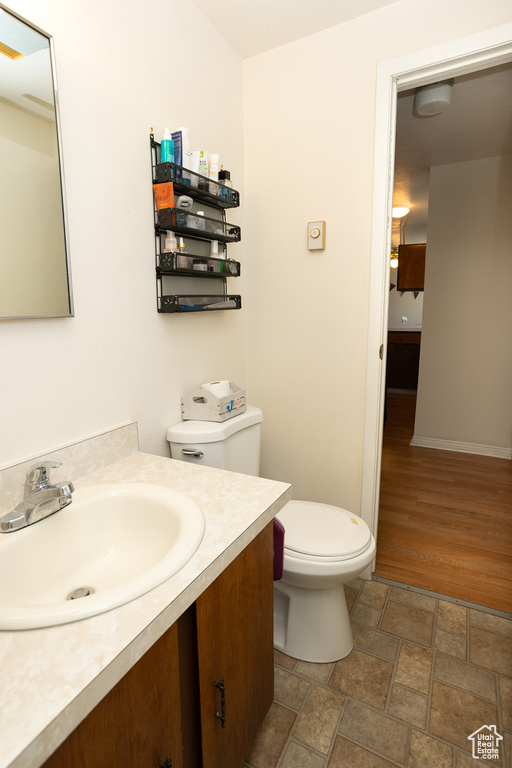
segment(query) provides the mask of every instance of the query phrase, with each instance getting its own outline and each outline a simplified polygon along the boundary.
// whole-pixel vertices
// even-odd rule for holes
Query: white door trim
[[[383,423],[389,282],[389,256],[391,241],[391,218],[397,91],[408,89],[441,79],[487,68],[512,60],[512,22],[468,37],[381,63],[377,71],[374,168],[372,231],[366,401],[361,515],[377,538]],[[383,344],[383,360],[379,359],[379,349]]]

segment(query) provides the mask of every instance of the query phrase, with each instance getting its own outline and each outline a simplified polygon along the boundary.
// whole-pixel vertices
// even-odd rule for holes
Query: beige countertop
[[[189,495],[203,511],[206,523],[204,537],[198,549],[186,565],[172,577],[148,593],[125,605],[83,621],[42,629],[0,632],[0,768],[37,768],[122,677],[271,520],[291,497],[290,486],[285,483],[233,473],[142,453],[136,453],[74,481],[76,488],[115,482],[144,482],[168,486]]]

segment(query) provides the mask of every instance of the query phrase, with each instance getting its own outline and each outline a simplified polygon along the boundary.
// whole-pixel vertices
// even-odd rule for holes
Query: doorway
[[[394,157],[396,105],[397,92],[464,73],[478,71],[512,59],[512,24],[467,40],[458,41],[441,49],[423,52],[382,65],[379,69],[377,93],[374,217],[373,222],[371,305],[370,314],[367,397],[362,516],[377,535],[382,455],[382,428],[385,388],[384,367],[377,354],[379,349],[385,360],[388,307],[389,275],[389,256],[391,241],[391,226],[390,215],[393,181],[390,158]]]

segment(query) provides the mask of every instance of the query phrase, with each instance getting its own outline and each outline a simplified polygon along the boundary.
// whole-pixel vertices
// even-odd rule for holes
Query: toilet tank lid
[[[171,443],[208,443],[221,441],[233,434],[243,429],[262,422],[263,416],[261,409],[248,405],[245,412],[223,422],[216,422],[192,420],[182,421],[175,425],[168,428],[167,433],[167,441]]]

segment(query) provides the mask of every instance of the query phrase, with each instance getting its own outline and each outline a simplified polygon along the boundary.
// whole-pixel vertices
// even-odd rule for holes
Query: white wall
[[[165,428],[180,418],[179,395],[198,383],[222,376],[248,387],[249,402],[264,407],[263,474],[295,482],[295,496],[339,503],[357,512],[360,506],[364,419],[376,63],[510,21],[510,0],[400,0],[387,8],[246,61],[244,73],[246,160],[249,176],[237,222],[249,214],[242,241],[230,253],[242,261],[244,277],[231,283],[243,296],[244,310],[181,316],[157,315],[155,304],[152,208],[148,134],[153,125],[158,137],[165,126],[189,125],[195,145],[219,152],[243,194],[242,64],[188,0],[111,0],[108,4],[97,0],[11,0],[11,8],[54,35],[61,110],[76,318],[62,320],[8,321],[0,325],[2,355],[0,465],[132,419],[139,421],[141,449],[166,455]],[[304,249],[307,220],[327,219],[327,250],[312,256]]]
[[[434,167],[430,176],[430,194],[422,342],[415,428],[415,439],[427,438],[512,449],[512,346],[510,342],[512,323],[512,303],[510,295],[512,284],[512,155]]]
[[[243,192],[242,62],[188,0],[107,1],[92,0],[11,0],[10,8],[54,36],[68,202],[72,272],[76,316],[70,319],[7,321],[0,324],[2,363],[0,370],[0,466],[133,419],[139,422],[140,448],[145,451],[167,455],[166,427],[180,420],[180,395],[199,383],[221,377],[246,385],[245,354],[245,310],[180,316],[160,315],[156,312],[152,199],[149,136],[152,125],[158,139],[165,127],[190,126],[193,145],[221,153],[221,162],[232,171],[234,185]],[[231,291],[244,295],[243,277],[230,283]],[[230,255],[243,261],[243,243],[231,247]],[[241,224],[241,210],[231,217]],[[33,232],[24,233],[29,246]]]
[[[494,0],[484,5],[477,0],[402,0],[373,13],[247,60],[244,64],[246,168],[248,232],[247,256],[249,279],[248,371],[253,400],[265,410],[262,458],[262,474],[294,483],[294,497],[340,504],[355,512],[360,511],[363,455],[375,104],[376,68],[380,62],[449,41],[510,21],[509,0]],[[307,221],[321,219],[327,221],[327,247],[323,253],[310,254],[305,248]]]
[[[423,301],[424,293],[422,292],[417,293],[411,291],[399,292],[396,287],[397,274],[396,270],[391,270],[390,281],[395,287],[389,292],[388,327],[390,328],[403,327],[402,316],[407,318],[406,326],[421,326],[422,322]]]

